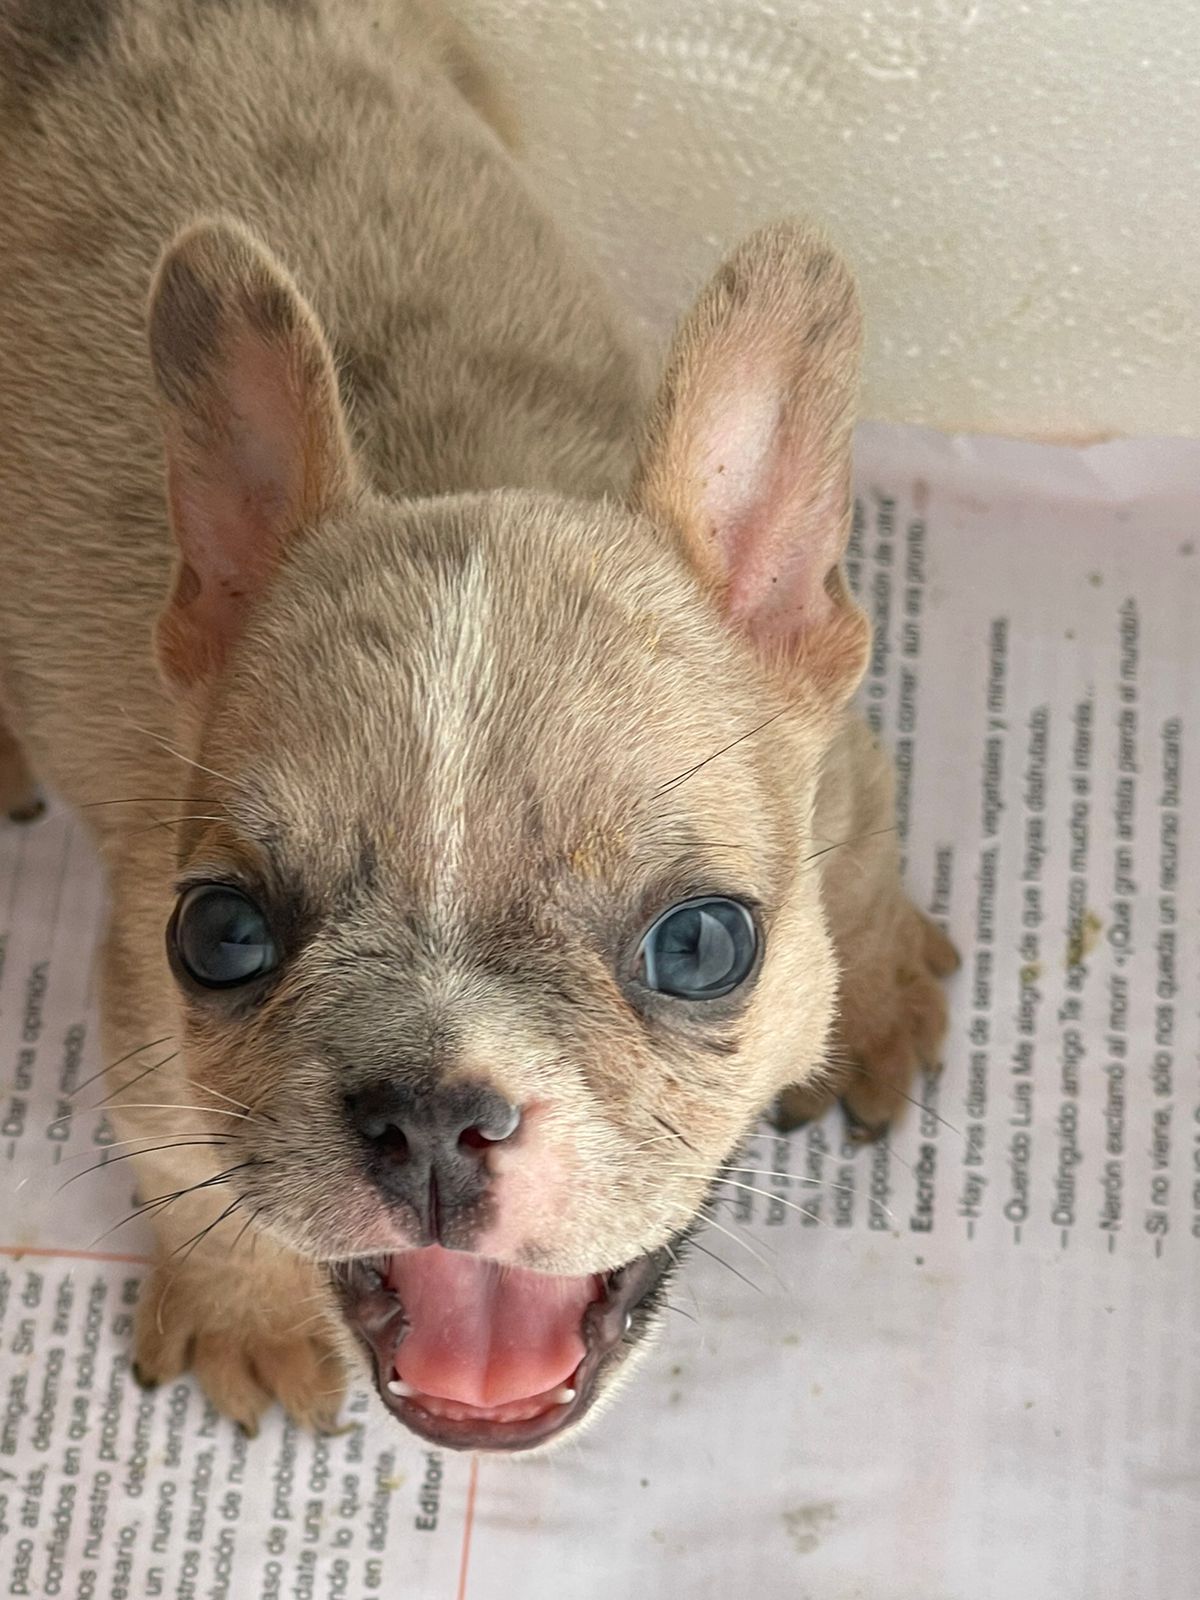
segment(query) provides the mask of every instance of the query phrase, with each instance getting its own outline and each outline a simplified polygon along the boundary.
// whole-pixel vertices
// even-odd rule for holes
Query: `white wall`
[[[1200,0],[871,0],[607,0],[459,0],[506,79],[517,87],[529,154],[561,216],[583,235],[655,330],[664,330],[722,248],[759,221],[790,211],[821,217],[857,264],[869,315],[866,414],[945,427],[1071,438],[1126,432],[1200,433]]]

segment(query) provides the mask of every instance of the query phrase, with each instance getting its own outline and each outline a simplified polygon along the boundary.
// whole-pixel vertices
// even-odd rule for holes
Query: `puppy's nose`
[[[374,1087],[349,1097],[347,1103],[352,1123],[366,1141],[385,1150],[399,1163],[425,1152],[431,1156],[448,1154],[457,1150],[477,1152],[510,1138],[520,1124],[520,1112],[495,1091],[482,1085],[456,1085],[432,1091],[391,1084]]]
[[[467,1221],[473,1226],[483,1221],[481,1205],[490,1180],[484,1153],[512,1138],[520,1126],[520,1110],[487,1085],[461,1083],[432,1089],[391,1082],[369,1088],[346,1097],[347,1118],[362,1144],[368,1172],[387,1200],[414,1213],[420,1233],[432,1242],[459,1243]]]

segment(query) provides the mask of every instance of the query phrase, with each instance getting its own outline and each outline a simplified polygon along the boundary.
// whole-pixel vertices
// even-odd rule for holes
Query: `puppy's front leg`
[[[140,1292],[135,1328],[134,1375],[147,1388],[173,1381],[191,1369],[216,1408],[253,1435],[263,1412],[276,1401],[304,1428],[333,1428],[345,1392],[345,1369],[339,1352],[349,1345],[328,1280],[316,1264],[290,1251],[257,1226],[254,1204],[237,1185],[250,1159],[232,1134],[254,1115],[247,1105],[189,1078],[179,1046],[177,1018],[157,1001],[153,980],[158,964],[157,938],[147,945],[140,932],[161,927],[166,918],[157,885],[118,872],[113,918],[103,949],[104,1048],[109,1060],[103,1101],[129,1151],[141,1212],[155,1228],[155,1262]]]
[[[827,1072],[821,1083],[786,1089],[775,1107],[775,1124],[785,1130],[820,1115],[836,1098],[841,1100],[856,1139],[877,1138],[902,1109],[918,1071],[939,1069],[948,1013],[942,982],[960,962],[952,943],[908,898],[901,881],[891,761],[858,717],[848,720],[830,755],[820,789],[813,865],[822,869],[825,908],[841,967],[838,1016]]]
[[[241,1115],[232,1101],[226,1106],[187,1079],[165,1026],[146,1028],[147,1012],[122,1006],[121,974],[136,966],[120,939],[110,934],[105,953],[108,972],[104,1006],[109,1017],[124,1015],[127,1026],[110,1028],[106,1042],[115,1060],[107,1075],[111,1112],[122,1137],[138,1144],[132,1159],[139,1198],[155,1229],[156,1261],[140,1293],[135,1330],[134,1374],[145,1387],[171,1382],[191,1369],[214,1405],[252,1435],[263,1412],[276,1401],[303,1427],[332,1428],[344,1394],[344,1371],[337,1349],[337,1319],[331,1291],[317,1268],[262,1233],[235,1188],[239,1157],[229,1152],[228,1120]],[[157,1045],[129,1048],[130,1031],[141,1037],[153,1032]]]
[[[335,1315],[330,1289],[317,1268],[246,1224],[239,1208],[223,1221],[218,1220],[230,1202],[223,1187],[164,1206],[157,1224],[158,1261],[142,1288],[136,1323],[135,1375],[146,1387],[169,1382],[191,1368],[213,1405],[253,1436],[263,1411],[277,1401],[300,1426],[325,1430],[334,1428],[345,1391],[345,1371],[337,1343]],[[160,1171],[142,1178],[148,1196],[176,1191],[181,1180]]]

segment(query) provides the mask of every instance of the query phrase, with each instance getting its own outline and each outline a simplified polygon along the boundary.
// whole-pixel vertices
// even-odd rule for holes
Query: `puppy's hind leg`
[[[486,57],[470,30],[463,25],[437,0],[423,0],[423,19],[443,68],[456,89],[492,129],[510,150],[520,151],[519,121],[514,106],[486,63]]]
[[[38,818],[44,807],[38,788],[21,747],[9,729],[0,710],[0,816],[6,816],[14,822],[28,822]]]
[[[901,881],[890,761],[862,723],[855,719],[848,722],[827,764],[821,798],[820,830],[825,840],[813,856],[823,868],[823,898],[840,966],[839,1011],[827,1069],[819,1081],[791,1086],[778,1098],[773,1120],[783,1131],[821,1115],[834,1100],[841,1100],[853,1140],[877,1139],[911,1101],[917,1074],[939,1070],[948,1018],[943,983],[959,966],[959,958],[948,937],[909,900]]]

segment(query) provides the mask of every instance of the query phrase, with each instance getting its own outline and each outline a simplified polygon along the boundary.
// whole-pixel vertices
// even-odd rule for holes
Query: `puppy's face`
[[[730,1154],[773,1095],[819,1067],[837,980],[810,858],[815,782],[840,706],[861,672],[866,628],[838,581],[857,318],[846,274],[825,247],[786,229],[760,236],[732,260],[681,332],[627,507],[511,492],[400,504],[373,495],[350,457],[325,344],[293,286],[258,246],[230,229],[199,228],[173,247],[155,287],[151,342],[166,406],[170,501],[182,558],[158,642],[200,778],[180,847],[179,896],[167,937],[193,1080],[251,1111],[235,1125],[238,1190],[261,1227],[330,1267],[345,1319],[371,1355],[384,1402],[411,1427],[442,1444],[519,1450],[562,1434],[585,1416],[650,1326],[665,1276]]]

